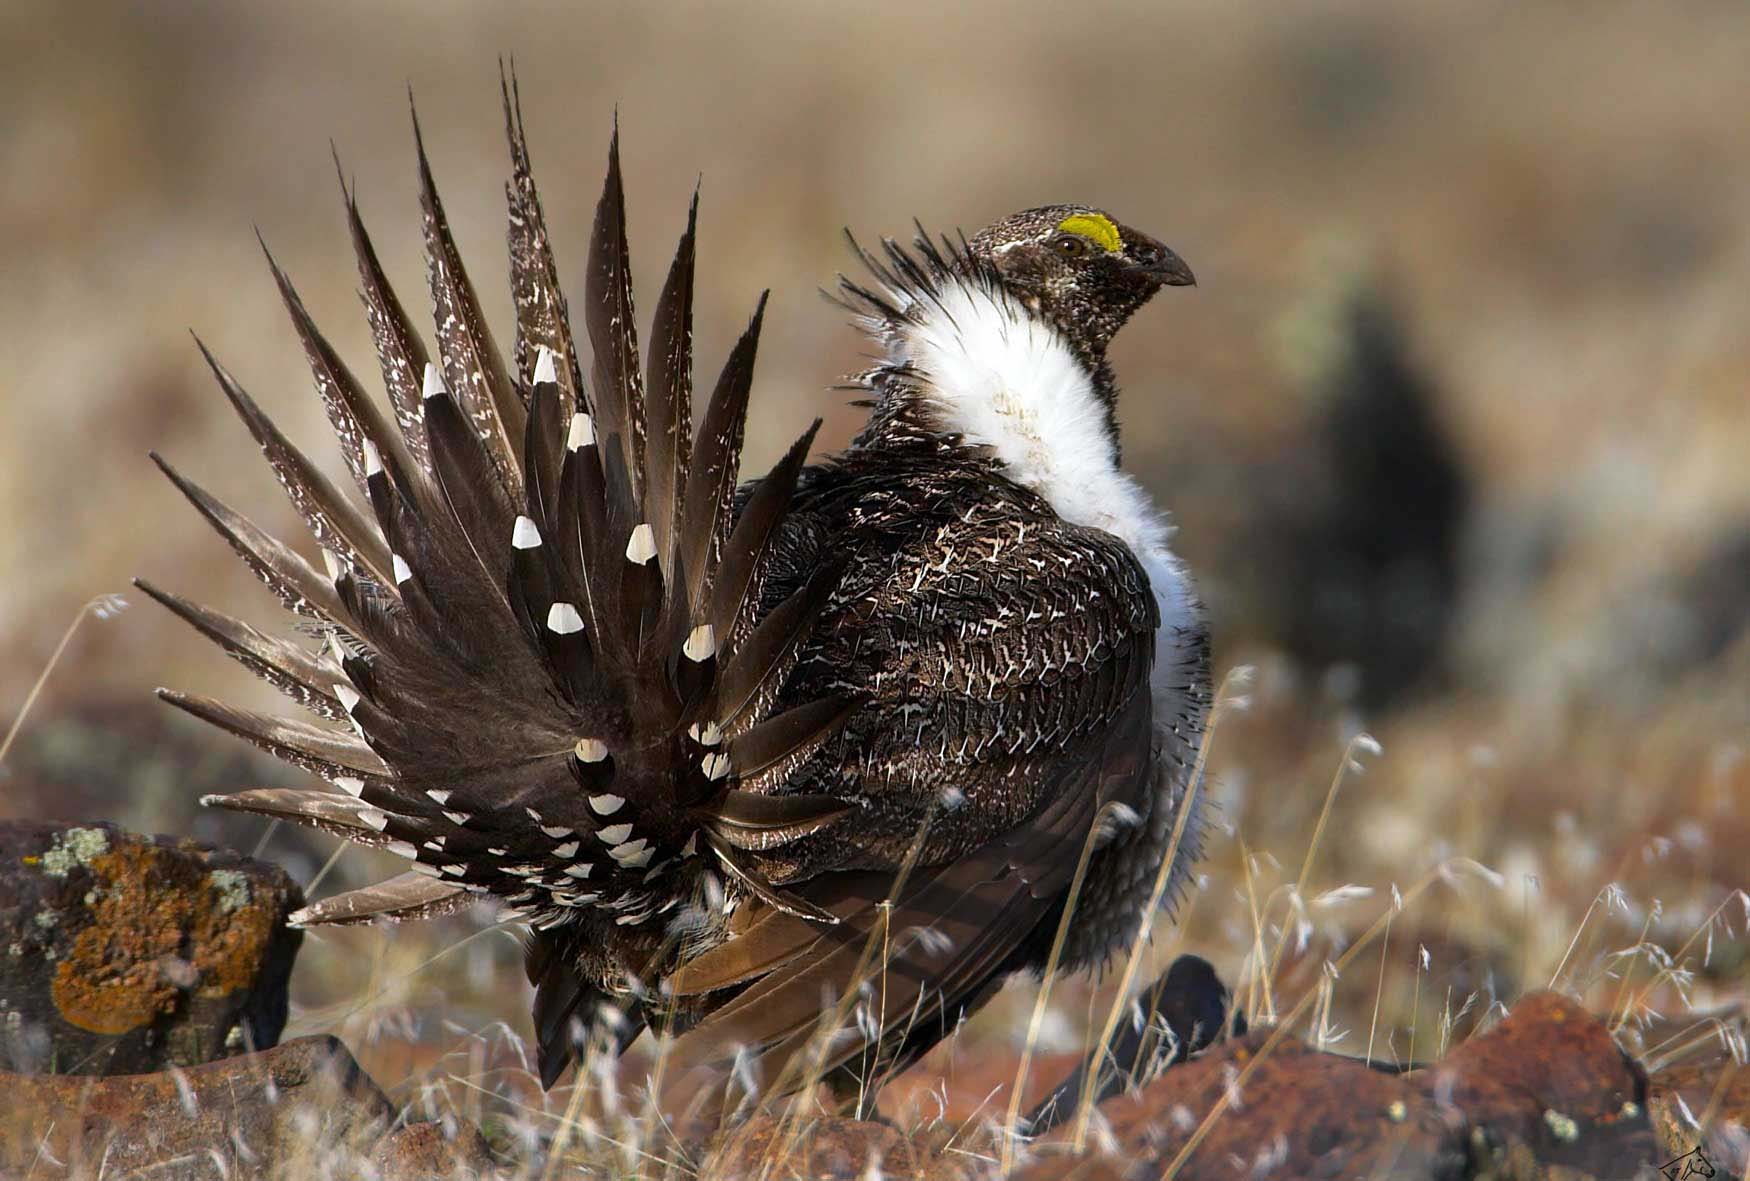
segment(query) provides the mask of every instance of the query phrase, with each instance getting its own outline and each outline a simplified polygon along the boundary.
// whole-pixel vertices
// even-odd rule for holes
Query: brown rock
[[[1645,1077],[1616,1047],[1604,1023],[1558,995],[1526,996],[1502,1024],[1462,1045],[1439,1064],[1401,1076],[1285,1038],[1262,1054],[1271,1031],[1256,1030],[1169,1071],[1138,1094],[1101,1105],[1095,1142],[1114,1149],[1106,1159],[1126,1181],[1161,1177],[1224,1095],[1228,1103],[1175,1175],[1182,1181],[1260,1174],[1301,1179],[1389,1176],[1398,1179],[1610,1179],[1639,1175],[1662,1161],[1645,1114]],[[1030,1181],[1083,1176],[1088,1160],[1051,1154],[1068,1150],[1065,1132],[1033,1146],[1038,1161],[1020,1175]]]
[[[1136,1095],[1111,1100],[1100,1107],[1101,1139],[1117,1143],[1116,1159],[1127,1162],[1119,1175],[1130,1179],[1161,1177],[1224,1095],[1229,1103],[1176,1175],[1183,1181],[1262,1175],[1302,1179],[1346,1177],[1456,1178],[1466,1158],[1463,1143],[1429,1098],[1402,1078],[1373,1070],[1354,1059],[1322,1053],[1294,1039],[1282,1039],[1264,1055],[1260,1053],[1273,1031],[1262,1029],[1217,1046],[1200,1057],[1173,1068]],[[1075,1176],[1075,1158],[1049,1159],[1050,1152],[1065,1145],[1062,1131],[1037,1149],[1048,1157],[1021,1175],[1032,1181]]]
[[[199,1181],[272,1177],[352,1175],[355,1162],[366,1160],[395,1114],[385,1097],[336,1038],[300,1038],[272,1049],[182,1070],[104,1078],[58,1075],[0,1075],[0,1176],[29,1174],[33,1178],[152,1175]]]
[[[473,1125],[461,1125],[448,1129],[439,1120],[404,1125],[385,1136],[376,1151],[376,1165],[382,1181],[469,1181],[492,1174],[495,1164],[487,1142]]]
[[[190,840],[133,835],[107,823],[73,826],[22,821],[0,822],[0,1067],[29,1073],[122,1074],[192,1066],[276,1043],[286,1020],[288,980],[302,933],[285,927],[285,916],[302,904],[302,893],[282,869]]]
[[[1656,1166],[1658,1152],[1646,1114],[1646,1076],[1616,1045],[1605,1022],[1567,998],[1552,992],[1524,996],[1498,1026],[1458,1046],[1445,1060],[1406,1077],[1445,1108],[1457,1111],[1478,1135],[1472,1135],[1475,1151],[1510,1156],[1520,1145],[1542,1166],[1576,1170],[1575,1176],[1617,1177]]]

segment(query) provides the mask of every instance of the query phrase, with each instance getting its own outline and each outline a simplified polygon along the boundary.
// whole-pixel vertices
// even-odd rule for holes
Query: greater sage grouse
[[[858,250],[865,277],[841,280],[838,297],[875,344],[867,425],[843,453],[810,466],[811,426],[763,480],[737,486],[761,314],[756,308],[693,429],[691,331],[696,216],[691,211],[639,360],[616,134],[583,282],[587,358],[574,339],[513,93],[507,89],[509,256],[517,324],[509,357],[500,353],[457,252],[422,144],[417,152],[437,351],[430,353],[386,279],[351,194],[342,190],[390,413],[379,408],[317,329],[284,273],[269,260],[360,497],[333,486],[208,354],[214,372],[322,550],[315,565],[159,460],[170,479],[299,619],[299,634],[270,634],[149,585],[141,587],[315,716],[315,722],[271,717],[179,692],[164,698],[322,778],[333,790],[259,788],[203,801],[316,827],[405,857],[411,873],[311,904],[294,918],[305,925],[431,917],[488,896],[530,927],[527,960],[542,1081],[549,1086],[592,1039],[620,1049],[646,1025],[673,1035],[666,1084],[781,1094],[816,1078],[871,1086],[941,1038],[1015,970],[1044,968],[1062,926],[1059,967],[1095,964],[1134,937],[1167,856],[1175,892],[1196,847],[1197,821],[1177,826],[1209,700],[1206,630],[1162,515],[1120,466],[1109,341],[1159,287],[1193,282],[1185,263],[1158,242],[1085,205],[1028,209],[966,238]]]

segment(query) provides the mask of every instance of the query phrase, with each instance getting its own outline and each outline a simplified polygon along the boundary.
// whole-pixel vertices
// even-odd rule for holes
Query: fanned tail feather
[[[832,699],[767,717],[775,694],[838,581],[826,570],[763,620],[755,616],[764,573],[815,431],[812,427],[750,495],[738,525],[735,494],[764,297],[721,371],[697,437],[692,430],[692,307],[697,195],[656,309],[647,364],[639,366],[616,128],[590,250],[584,317],[591,343],[593,387],[586,387],[534,182],[513,78],[503,80],[512,174],[506,187],[516,338],[509,365],[497,350],[445,216],[416,119],[414,130],[437,352],[423,345],[385,276],[345,176],[341,191],[388,408],[373,401],[323,336],[275,258],[267,259],[360,498],[334,487],[202,345],[213,372],[323,552],[322,570],[157,460],[171,480],[317,638],[314,646],[273,636],[144,582],[142,589],[313,714],[316,722],[281,719],[166,690],[165,700],[327,780],[336,790],[256,789],[203,802],[311,826],[407,858],[412,873],[306,907],[301,925],[406,919],[450,912],[472,896],[491,896],[538,929],[531,957],[544,1081],[552,1082],[572,1051],[572,1023],[602,999],[540,932],[586,920],[638,927],[694,897],[718,864],[743,894],[820,925],[838,921],[833,912],[770,884],[785,846],[840,821],[847,807],[834,799],[785,793],[785,772],[840,730],[857,700]]]

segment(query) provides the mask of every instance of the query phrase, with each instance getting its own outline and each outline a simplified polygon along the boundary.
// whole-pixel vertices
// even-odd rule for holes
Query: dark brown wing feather
[[[673,1060],[688,1069],[677,1072],[670,1102],[690,1103],[689,1089],[722,1079],[737,1051],[754,1050],[755,1075],[779,1092],[798,1085],[797,1068],[821,1077],[871,1054],[862,1038],[834,1038],[822,1025],[822,996],[850,998],[841,1017],[848,1024],[877,1025],[887,1032],[877,1066],[883,1075],[906,1065],[897,1052],[909,1027],[950,1029],[993,983],[1060,900],[1066,865],[1072,874],[1102,800],[1137,801],[1148,774],[1149,697],[1139,691],[1105,734],[1066,756],[1064,774],[1053,785],[1047,806],[1027,825],[941,868],[916,870],[896,891],[893,877],[848,874],[848,885],[832,876],[796,888],[795,894],[813,901],[816,894],[842,917],[837,927],[823,928],[783,915],[769,915],[740,936],[689,963],[669,981],[679,995],[690,995],[753,982],[675,1043]]]

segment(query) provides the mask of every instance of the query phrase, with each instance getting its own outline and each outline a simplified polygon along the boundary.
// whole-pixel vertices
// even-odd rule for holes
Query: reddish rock
[[[407,1124],[386,1135],[376,1149],[375,1162],[381,1181],[468,1181],[493,1175],[495,1163],[487,1143],[478,1130],[469,1124],[447,1128],[441,1120]]]
[[[1639,1175],[1663,1161],[1646,1116],[1644,1076],[1615,1046],[1604,1023],[1558,995],[1538,994],[1524,998],[1505,1021],[1429,1068],[1399,1076],[1285,1038],[1261,1056],[1271,1031],[1257,1030],[1170,1070],[1139,1094],[1102,1104],[1093,1144],[1104,1147],[1108,1171],[1129,1181],[1162,1177],[1224,1095],[1229,1103],[1175,1174],[1179,1181],[1227,1181],[1237,1174],[1306,1179],[1387,1176],[1404,1181],[1430,1181],[1487,1176],[1499,1179],[1610,1179]],[[1066,1132],[1034,1145],[1035,1163],[1019,1175],[1029,1181],[1080,1176],[1090,1161],[1067,1155]]]
[[[1644,1072],[1618,1049],[1605,1022],[1565,997],[1549,992],[1524,996],[1498,1026],[1460,1045],[1441,1062],[1405,1077],[1446,1109],[1456,1111],[1479,1136],[1472,1137],[1477,1152],[1512,1157],[1521,1148],[1545,1167],[1558,1166],[1577,1171],[1576,1176],[1615,1177],[1657,1165],[1658,1151],[1646,1113],[1647,1086]]]
[[[134,835],[109,824],[63,825],[11,820],[0,824],[0,1067],[26,1073],[124,1074],[195,1065],[276,1043],[286,1018],[288,980],[302,933],[285,928],[285,917],[303,903],[298,887],[281,868],[189,840]]]
[[[0,1176],[28,1175],[37,1179],[151,1175],[199,1181],[241,1181],[245,1178],[354,1175],[356,1161],[367,1160],[395,1113],[385,1097],[336,1038],[300,1038],[272,1049],[182,1070],[102,1078],[64,1075],[0,1075]]]
[[[1161,1177],[1224,1095],[1230,1102],[1176,1175],[1183,1181],[1259,1175],[1301,1179],[1349,1177],[1457,1178],[1466,1158],[1463,1140],[1429,1098],[1403,1078],[1370,1069],[1359,1061],[1318,1051],[1289,1037],[1260,1055],[1272,1031],[1264,1029],[1218,1045],[1200,1057],[1171,1069],[1136,1095],[1109,1100],[1098,1111],[1099,1131],[1090,1143],[1116,1143],[1121,1176],[1132,1179]],[[1035,1148],[1045,1158],[1023,1174],[1030,1181],[1071,1177],[1080,1161],[1051,1155],[1067,1148],[1068,1131],[1061,1131]]]

